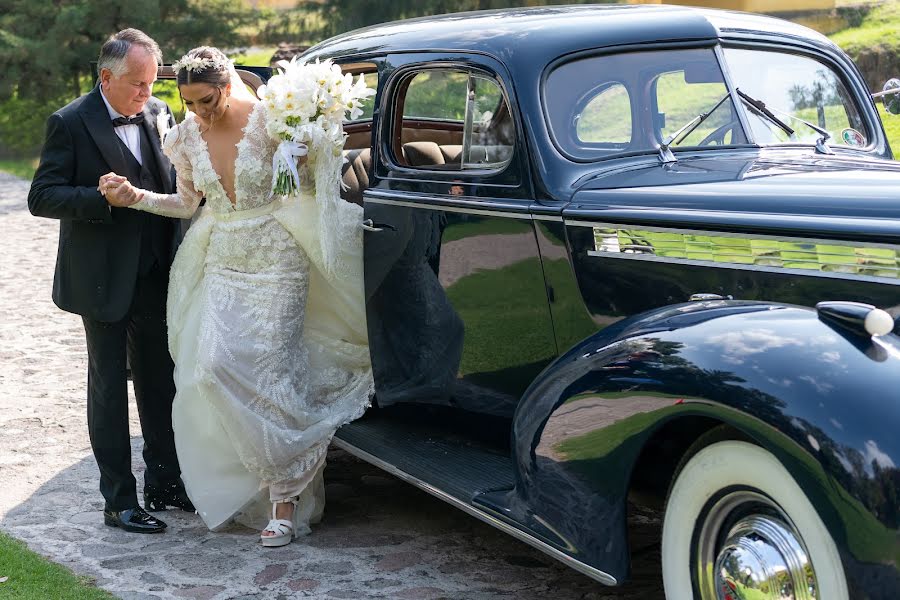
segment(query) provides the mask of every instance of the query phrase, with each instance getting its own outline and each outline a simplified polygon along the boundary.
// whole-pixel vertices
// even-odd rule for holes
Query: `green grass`
[[[276,48],[272,46],[267,47],[256,47],[249,49],[243,53],[230,56],[235,65],[258,66],[269,66],[271,57],[275,54]]]
[[[546,362],[554,358],[555,352],[548,316],[546,294],[538,258],[530,258],[500,269],[476,272],[462,278],[446,289],[447,296],[465,324],[465,345],[459,372],[464,375],[481,372],[493,372],[524,363]]]
[[[441,240],[443,244],[476,235],[520,234],[532,232],[531,225],[526,220],[486,218],[474,216],[470,220],[463,222],[457,222],[447,226],[443,233]]]
[[[558,341],[559,352],[564,353],[602,327],[594,323],[583,302],[581,292],[573,275],[568,259],[544,259],[543,264],[544,272],[548,282],[553,287],[555,299],[553,306],[553,315],[555,334]]]
[[[602,429],[595,430],[577,437],[565,439],[557,445],[556,449],[571,461],[586,461],[603,459],[621,447],[629,437],[641,434],[658,421],[667,413],[675,413],[682,409],[675,407],[668,407],[658,410],[638,413]],[[638,395],[642,396],[647,395],[641,392],[630,392],[621,395],[618,399]],[[609,395],[605,393],[601,395],[594,394],[589,398],[599,398],[608,399]]]
[[[855,50],[877,46],[900,46],[900,39],[897,34],[900,29],[900,1],[892,0],[874,8],[865,16],[859,26],[843,30],[829,36],[831,40],[845,50],[851,53]]]
[[[879,111],[889,143],[894,154],[894,158],[900,160],[900,115],[893,115],[885,112],[883,104],[878,103]]]
[[[0,160],[0,171],[8,173],[24,179],[31,180],[38,165],[38,158],[31,158],[29,159],[16,159]]]
[[[885,48],[887,54],[900,52],[900,0],[890,0],[875,7],[866,15],[858,26],[845,29],[829,36],[832,41],[838,45],[852,57],[865,49],[880,47]],[[895,157],[900,158],[900,116],[886,114],[883,109],[883,103],[877,102],[887,136]]]
[[[459,372],[464,375],[475,373],[495,373],[520,364],[544,365],[556,356],[547,307],[547,299],[541,264],[537,258],[529,258],[499,269],[476,272],[460,279],[446,289],[447,296],[465,324],[465,344]],[[565,349],[598,329],[587,314],[566,260],[544,261],[543,270],[556,287],[556,302],[554,306],[555,330]]]
[[[95,587],[90,578],[76,575],[62,566],[55,564],[28,550],[24,544],[0,532],[0,579],[7,578],[0,586],[0,599],[82,600],[114,600],[114,596]]]

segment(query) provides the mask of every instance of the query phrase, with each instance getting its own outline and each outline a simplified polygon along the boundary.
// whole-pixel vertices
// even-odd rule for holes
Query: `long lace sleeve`
[[[166,136],[163,146],[163,151],[171,161],[176,170],[176,193],[170,194],[159,193],[146,190],[139,190],[143,195],[140,201],[130,206],[131,208],[169,217],[180,218],[189,218],[196,212],[203,195],[194,188],[192,166],[183,143],[180,143],[177,125]]]

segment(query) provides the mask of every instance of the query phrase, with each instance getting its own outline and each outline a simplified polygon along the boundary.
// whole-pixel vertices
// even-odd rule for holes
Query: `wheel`
[[[710,444],[690,456],[678,475],[667,500],[662,537],[662,563],[665,597],[671,600],[848,600],[848,592],[842,564],[834,541],[803,491],[777,459],[765,450],[748,442],[728,440]]]
[[[715,143],[717,145],[725,145],[725,137],[729,132],[733,132],[740,125],[739,121],[735,120],[727,123],[717,128],[705,137],[699,142],[698,146],[704,146]]]

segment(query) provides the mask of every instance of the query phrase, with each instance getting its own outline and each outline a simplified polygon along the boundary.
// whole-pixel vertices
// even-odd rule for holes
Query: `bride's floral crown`
[[[210,68],[219,71],[228,69],[231,65],[231,61],[226,58],[209,58],[186,54],[172,65],[174,71],[176,76],[180,70],[185,69],[190,72],[198,73]]]

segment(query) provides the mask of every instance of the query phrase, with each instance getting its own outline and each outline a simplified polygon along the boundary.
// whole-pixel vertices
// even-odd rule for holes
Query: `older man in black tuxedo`
[[[168,505],[194,511],[184,491],[173,439],[171,411],[175,390],[172,378],[173,365],[167,349],[165,309],[168,275],[179,225],[175,220],[110,205],[97,189],[101,175],[111,172],[126,174],[134,186],[170,194],[174,185],[172,167],[161,151],[158,127],[174,123],[165,103],[150,96],[162,55],[157,44],[143,32],[128,28],[111,37],[102,48],[98,62],[100,81],[96,88],[53,114],[48,120],[45,143],[27,201],[33,215],[60,219],[60,236],[52,299],[62,310],[82,315],[88,352],[87,414],[92,448],[100,470],[100,489],[105,500],[104,523],[128,531],[150,533],[163,531],[167,525],[140,508],[132,472],[127,400],[126,353],[130,364],[144,442],[144,502],[147,510],[164,510]]]

